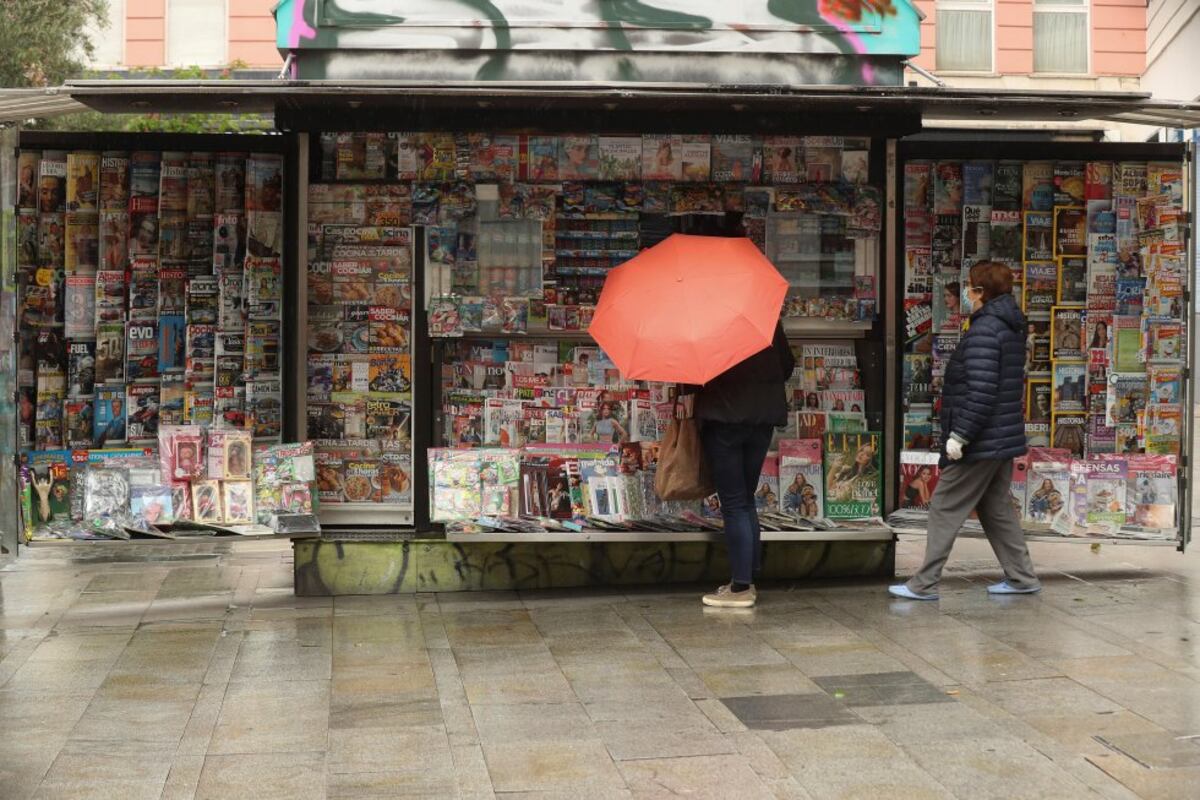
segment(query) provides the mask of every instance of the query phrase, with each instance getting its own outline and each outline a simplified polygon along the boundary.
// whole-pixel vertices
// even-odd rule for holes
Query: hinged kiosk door
[[[1000,263],[1012,270],[1012,292],[1025,318],[1026,374],[1023,408],[1028,455],[1013,462],[1012,500],[1029,535],[1094,541],[1099,539],[1187,546],[1191,526],[1193,389],[1195,246],[1190,227],[1195,165],[1184,146],[1163,144],[971,142],[949,139],[902,143],[898,196],[904,221],[897,229],[896,273],[904,279],[899,427],[901,431],[897,525],[920,524],[922,491],[937,476],[928,456],[941,450],[945,427],[940,405],[941,383],[971,314],[964,293],[976,263]]]
[[[0,129],[0,498],[5,498],[0,503],[0,551],[15,553],[20,540],[16,469],[17,447],[16,427],[17,411],[14,405],[17,394],[16,379],[16,266],[16,189],[17,181],[16,166],[17,128]]]
[[[413,258],[412,197],[408,184],[383,184],[387,165],[366,152],[358,159],[340,160],[310,159],[307,205],[306,356],[307,381],[303,427],[314,444],[322,524],[409,526],[413,521],[412,418],[413,364]]]

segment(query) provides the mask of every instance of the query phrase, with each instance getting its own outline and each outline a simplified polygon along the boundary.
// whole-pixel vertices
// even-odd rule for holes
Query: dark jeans
[[[704,421],[701,428],[701,438],[707,463],[720,499],[732,579],[736,583],[753,583],[753,574],[761,569],[761,533],[754,499],[764,460],[768,452],[773,433],[773,426],[766,424],[739,424]]]

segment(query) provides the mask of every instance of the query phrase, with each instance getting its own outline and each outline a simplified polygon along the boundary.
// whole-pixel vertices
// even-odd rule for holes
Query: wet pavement
[[[964,540],[955,551],[939,604],[890,601],[879,582],[762,587],[760,607],[750,612],[704,610],[696,588],[302,599],[291,593],[290,549],[277,543],[103,546],[34,549],[18,562],[0,562],[0,798],[619,798],[1195,798],[1200,784],[1200,557],[1158,547],[1039,544],[1033,551],[1047,588],[1042,596],[990,599],[983,588],[998,577],[986,543]],[[923,543],[913,539],[900,544],[900,574],[913,569]]]

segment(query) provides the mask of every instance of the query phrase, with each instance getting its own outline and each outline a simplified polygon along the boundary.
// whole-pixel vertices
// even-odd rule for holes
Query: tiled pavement
[[[982,590],[997,575],[985,543],[961,541],[939,604],[890,602],[878,582],[763,587],[760,608],[745,613],[702,610],[697,588],[297,600],[290,591],[290,551],[274,543],[192,546],[124,546],[34,551],[17,563],[0,563],[0,799],[20,798],[660,798],[1195,798],[1199,795],[1200,737],[1200,557],[1158,548],[1046,544],[1033,550],[1048,587],[1042,597],[988,598]],[[901,543],[901,573],[919,559],[920,541]]]

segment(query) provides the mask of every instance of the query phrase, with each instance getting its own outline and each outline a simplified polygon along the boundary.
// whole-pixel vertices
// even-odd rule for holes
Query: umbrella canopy
[[[770,345],[789,284],[749,239],[675,234],[610,272],[588,331],[628,379],[703,384],[739,362]]]

